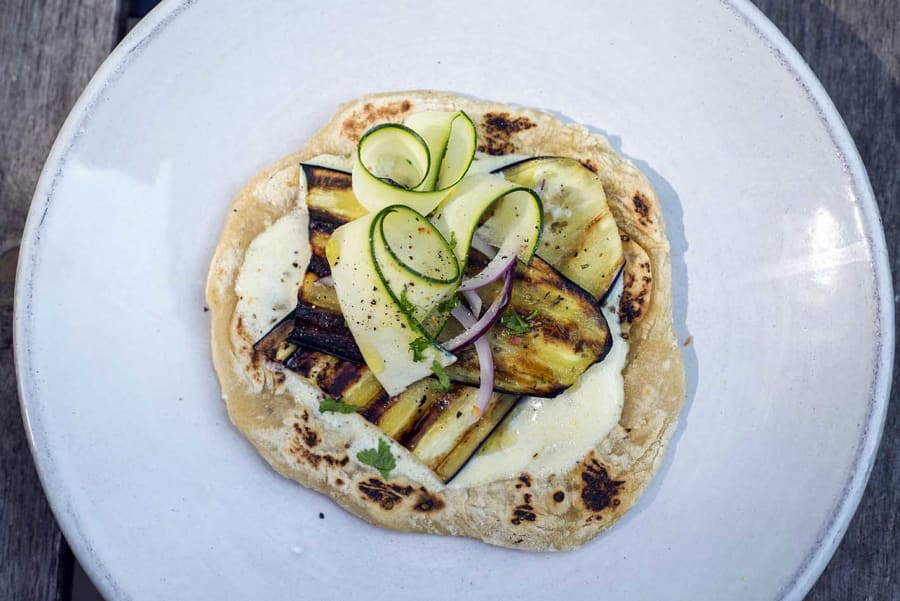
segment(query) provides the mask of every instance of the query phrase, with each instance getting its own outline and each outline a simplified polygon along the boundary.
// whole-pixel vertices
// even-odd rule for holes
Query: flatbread
[[[633,505],[660,464],[684,398],[684,367],[672,324],[669,248],[657,196],[645,177],[630,162],[617,155],[604,137],[540,111],[427,90],[370,95],[347,103],[300,151],[279,161],[255,177],[234,199],[213,259],[207,283],[207,299],[212,318],[212,354],[231,420],[280,474],[327,495],[348,510],[372,523],[398,530],[472,537],[496,545],[529,550],[565,550],[577,547],[607,529]],[[321,154],[351,155],[361,134],[377,123],[402,121],[409,113],[425,110],[465,110],[477,125],[481,151],[493,154],[557,155],[577,158],[600,177],[625,244],[626,268],[621,316],[630,347],[624,374],[625,404],[619,424],[571,471],[540,479],[524,471],[518,478],[462,489],[435,490],[396,473],[388,481],[348,457],[346,440],[326,427],[316,410],[317,398],[295,399],[279,386],[285,376],[266,369],[252,351],[252,342],[236,317],[235,282],[250,242],[281,216],[295,208],[299,179],[298,163]],[[407,451],[396,445],[394,453]]]

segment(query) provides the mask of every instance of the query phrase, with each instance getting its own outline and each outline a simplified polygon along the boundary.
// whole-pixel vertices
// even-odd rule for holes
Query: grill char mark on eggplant
[[[349,330],[346,326],[342,315],[321,309],[303,302],[299,302],[294,312],[294,330],[286,337],[289,342],[305,348],[331,354],[339,358],[359,364],[364,364],[364,359]]]

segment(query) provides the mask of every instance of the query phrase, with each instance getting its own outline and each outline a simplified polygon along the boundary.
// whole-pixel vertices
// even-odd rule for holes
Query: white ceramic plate
[[[777,30],[747,2],[572,2],[564,15],[544,2],[339,2],[169,0],[145,19],[104,64],[69,117],[45,166],[26,227],[16,298],[16,353],[25,415],[39,471],[56,515],[77,556],[108,599],[262,599],[359,597],[393,599],[800,599],[825,566],[858,503],[877,447],[886,404],[893,343],[892,293],[882,230],[864,168],[835,109],[809,70]],[[368,92],[414,88],[443,89],[549,109],[603,132],[652,179],[663,204],[674,254],[675,320],[685,347],[689,398],[662,469],[636,507],[606,535],[574,553],[550,555],[507,551],[467,540],[396,534],[370,526],[271,471],[229,424],[211,365],[203,286],[208,263],[231,197],[254,172],[302,144],[344,100]]]

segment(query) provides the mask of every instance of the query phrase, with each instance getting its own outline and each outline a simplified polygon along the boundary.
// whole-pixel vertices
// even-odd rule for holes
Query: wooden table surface
[[[0,0],[0,600],[69,600],[73,558],[49,510],[27,446],[17,400],[12,360],[11,321],[16,251],[30,200],[42,165],[63,120],[96,68],[123,35],[128,11],[136,8],[135,0]],[[900,291],[895,263],[900,238],[900,0],[754,0],[795,45],[828,90],[856,142],[869,173],[880,208],[892,262],[895,290]],[[881,448],[862,503],[833,559],[808,596],[809,601],[842,600],[900,600],[900,406],[896,398],[900,392],[895,369],[894,388]]]

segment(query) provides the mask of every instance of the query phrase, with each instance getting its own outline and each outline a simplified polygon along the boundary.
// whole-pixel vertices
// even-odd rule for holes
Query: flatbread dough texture
[[[257,175],[235,198],[213,258],[207,284],[207,299],[212,317],[212,354],[231,420],[279,473],[326,495],[351,512],[372,523],[397,530],[471,537],[496,545],[529,550],[568,550],[584,544],[611,526],[633,505],[660,465],[683,402],[685,390],[683,359],[673,331],[669,247],[657,197],[645,176],[628,161],[617,155],[604,137],[539,111],[428,90],[371,95],[348,102],[300,151],[281,160]],[[282,386],[285,375],[270,372],[252,352],[252,343],[236,315],[235,282],[250,242],[282,215],[296,208],[300,162],[321,154],[351,155],[361,134],[380,122],[400,122],[412,112],[425,110],[464,110],[478,126],[479,150],[490,154],[558,155],[576,158],[599,175],[625,244],[626,266],[621,316],[630,347],[624,375],[625,405],[619,424],[569,472],[538,478],[524,471],[519,477],[468,488],[430,488],[395,471],[389,481],[349,457],[347,441],[326,426],[316,409],[320,395],[310,387],[309,398],[293,398]],[[393,454],[408,452],[392,443]]]

